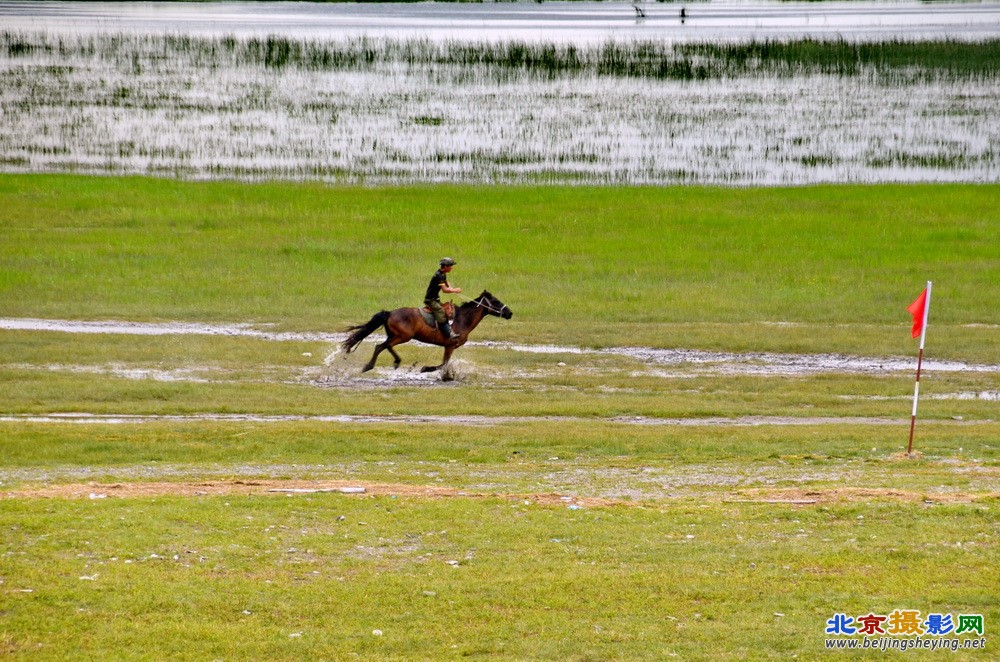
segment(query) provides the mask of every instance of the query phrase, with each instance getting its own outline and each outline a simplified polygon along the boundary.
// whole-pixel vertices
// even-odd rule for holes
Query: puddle
[[[633,359],[646,365],[654,376],[677,377],[724,375],[783,376],[825,374],[879,374],[916,371],[915,359],[903,357],[861,357],[833,354],[736,353],[686,349],[668,349],[641,347],[617,347],[598,349],[569,346],[480,341],[470,342],[466,346],[543,355],[618,356]],[[282,332],[268,331],[249,324],[149,323],[110,321],[82,321],[0,318],[0,329],[97,334],[154,335],[214,335],[256,338],[273,341],[316,341],[337,344],[345,338],[344,334],[306,332]],[[441,385],[440,376],[435,373],[420,373],[417,364],[405,365],[397,370],[378,368],[371,375],[359,373],[356,365],[336,360],[342,354],[335,346],[322,362],[324,366],[319,375],[309,372],[306,378],[321,386],[346,386],[354,388],[368,384],[373,387]],[[1000,373],[1000,365],[986,365],[925,359],[922,370],[930,372]],[[459,382],[472,371],[472,366],[456,358],[452,378]],[[185,374],[197,379],[200,367],[163,372],[161,377],[182,379]],[[374,341],[368,341],[356,351],[362,356],[371,351]],[[674,372],[657,370],[665,367],[678,369]],[[155,377],[155,370],[147,374]]]
[[[981,391],[977,392],[942,393],[938,394],[932,393],[925,393],[920,395],[921,399],[928,400],[971,400],[993,402],[1000,402],[1000,391]],[[842,399],[853,400],[912,400],[912,394],[908,395],[889,396],[869,395],[846,395],[838,396]]]
[[[315,341],[336,343],[344,340],[345,335],[328,333],[279,332],[263,330],[258,325],[246,324],[230,324],[226,325],[182,322],[151,323],[118,321],[80,321],[24,318],[0,318],[0,330],[42,331],[85,334],[114,334],[152,336],[167,335],[207,335],[248,337],[276,341]]]
[[[914,358],[894,357],[859,357],[836,354],[736,353],[681,349],[667,349],[636,347],[622,347],[595,349],[566,346],[534,345],[495,342],[468,343],[468,344],[521,352],[544,354],[595,355],[612,355],[635,359],[651,366],[686,366],[692,369],[684,373],[661,373],[665,376],[718,375],[804,375],[828,373],[884,374],[890,372],[915,372],[916,362]],[[922,370],[930,372],[957,372],[1000,373],[1000,365],[981,365],[952,361],[937,361],[925,358]]]
[[[54,364],[45,365],[23,364],[7,364],[10,369],[51,372],[65,372],[75,374],[85,374],[108,375],[133,380],[147,380],[167,382],[220,383],[227,380],[209,378],[204,374],[210,371],[206,368],[180,368],[168,370],[162,369],[129,367],[124,365],[76,365]]]

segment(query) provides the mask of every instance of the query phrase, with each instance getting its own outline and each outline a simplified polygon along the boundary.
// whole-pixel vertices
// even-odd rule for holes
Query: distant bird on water
[[[633,7],[636,13],[637,18],[645,18],[645,12],[642,8],[637,5],[633,4]]]

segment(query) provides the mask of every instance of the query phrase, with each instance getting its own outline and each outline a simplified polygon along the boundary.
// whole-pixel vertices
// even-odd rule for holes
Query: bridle
[[[501,308],[497,309],[488,304],[483,301],[485,299],[485,295],[480,296],[478,299],[470,299],[467,297],[460,295],[464,300],[475,303],[479,307],[485,308],[487,311],[501,317],[504,310],[509,310],[506,304],[501,304]]]

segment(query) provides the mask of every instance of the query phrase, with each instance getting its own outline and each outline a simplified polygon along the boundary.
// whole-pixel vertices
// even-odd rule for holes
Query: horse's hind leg
[[[375,348],[374,352],[369,362],[363,367],[362,372],[367,372],[373,369],[376,363],[378,356],[385,348],[384,343],[379,345]]]
[[[395,345],[400,343],[399,339],[395,337],[391,337],[376,347],[372,357],[368,364],[361,371],[366,372],[374,368],[378,355],[384,350],[388,350],[393,357],[394,361],[394,369],[398,368],[401,362],[401,358],[394,349]]]
[[[443,361],[440,365],[436,366],[426,366],[421,369],[421,373],[431,372],[439,370],[444,368],[448,363],[452,354],[454,351],[454,347],[446,347],[444,351]]]

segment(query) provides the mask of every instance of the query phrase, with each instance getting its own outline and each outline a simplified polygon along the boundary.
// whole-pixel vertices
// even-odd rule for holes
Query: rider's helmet
[[[443,267],[454,266],[457,264],[455,260],[449,257],[444,257],[446,258],[441,259],[439,264]]]

